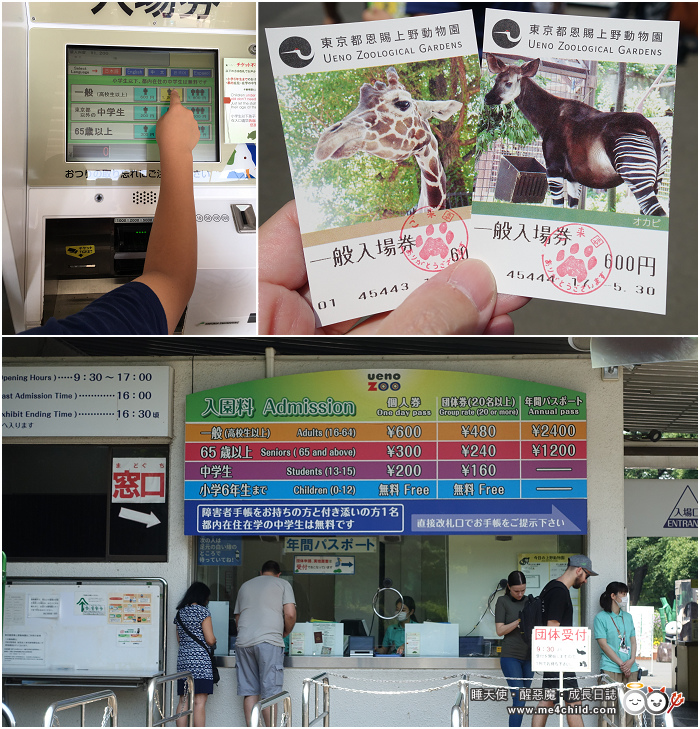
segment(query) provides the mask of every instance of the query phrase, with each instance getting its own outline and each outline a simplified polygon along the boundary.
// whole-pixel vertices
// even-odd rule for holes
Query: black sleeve
[[[546,602],[546,612],[547,620],[555,620],[561,624],[564,623],[565,615],[569,606],[570,598],[567,590],[563,587],[553,586],[548,592]]]
[[[20,332],[26,335],[63,335],[67,334],[86,335],[153,335],[168,334],[167,320],[162,304],[153,290],[147,285],[139,281],[131,281],[101,296],[77,313],[60,320],[52,318],[43,326]]]

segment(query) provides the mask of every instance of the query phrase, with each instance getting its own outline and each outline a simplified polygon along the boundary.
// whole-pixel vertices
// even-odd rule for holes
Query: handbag
[[[195,636],[184,624],[181,619],[178,611],[176,614],[176,620],[185,633],[191,637],[196,642],[203,647],[209,656],[211,661],[213,680],[213,684],[218,684],[220,680],[220,674],[217,666],[215,662],[214,652],[214,648],[208,645]]]

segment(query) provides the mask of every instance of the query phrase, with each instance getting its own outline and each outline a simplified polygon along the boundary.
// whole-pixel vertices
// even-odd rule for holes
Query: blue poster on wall
[[[240,566],[242,562],[241,558],[242,552],[242,541],[241,537],[231,536],[205,536],[200,537],[198,541],[198,549],[197,562],[198,566]]]

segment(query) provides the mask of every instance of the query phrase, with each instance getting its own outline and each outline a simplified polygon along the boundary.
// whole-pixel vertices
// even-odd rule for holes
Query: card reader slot
[[[253,206],[249,204],[232,204],[231,208],[237,233],[253,233],[257,230],[256,216]]]
[[[141,252],[145,254],[152,225],[152,223],[114,223],[114,232],[115,259],[119,254],[129,252]]]

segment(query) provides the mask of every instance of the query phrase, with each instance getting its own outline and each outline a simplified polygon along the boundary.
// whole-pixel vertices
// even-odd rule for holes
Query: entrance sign
[[[537,627],[533,629],[532,644],[532,667],[534,671],[546,671],[591,672],[590,639],[590,629],[583,627]]]
[[[686,479],[624,479],[625,523],[628,536],[669,537],[689,536],[696,537],[698,533],[698,481]]]
[[[586,397],[583,393],[554,386],[492,376],[429,370],[372,369],[323,372],[264,379],[187,395],[185,487],[185,534],[229,534],[582,534],[586,532]]]
[[[2,437],[18,436],[22,437],[127,436],[131,437],[170,436],[170,399],[172,374],[170,366],[49,366],[3,367],[3,406]]]

